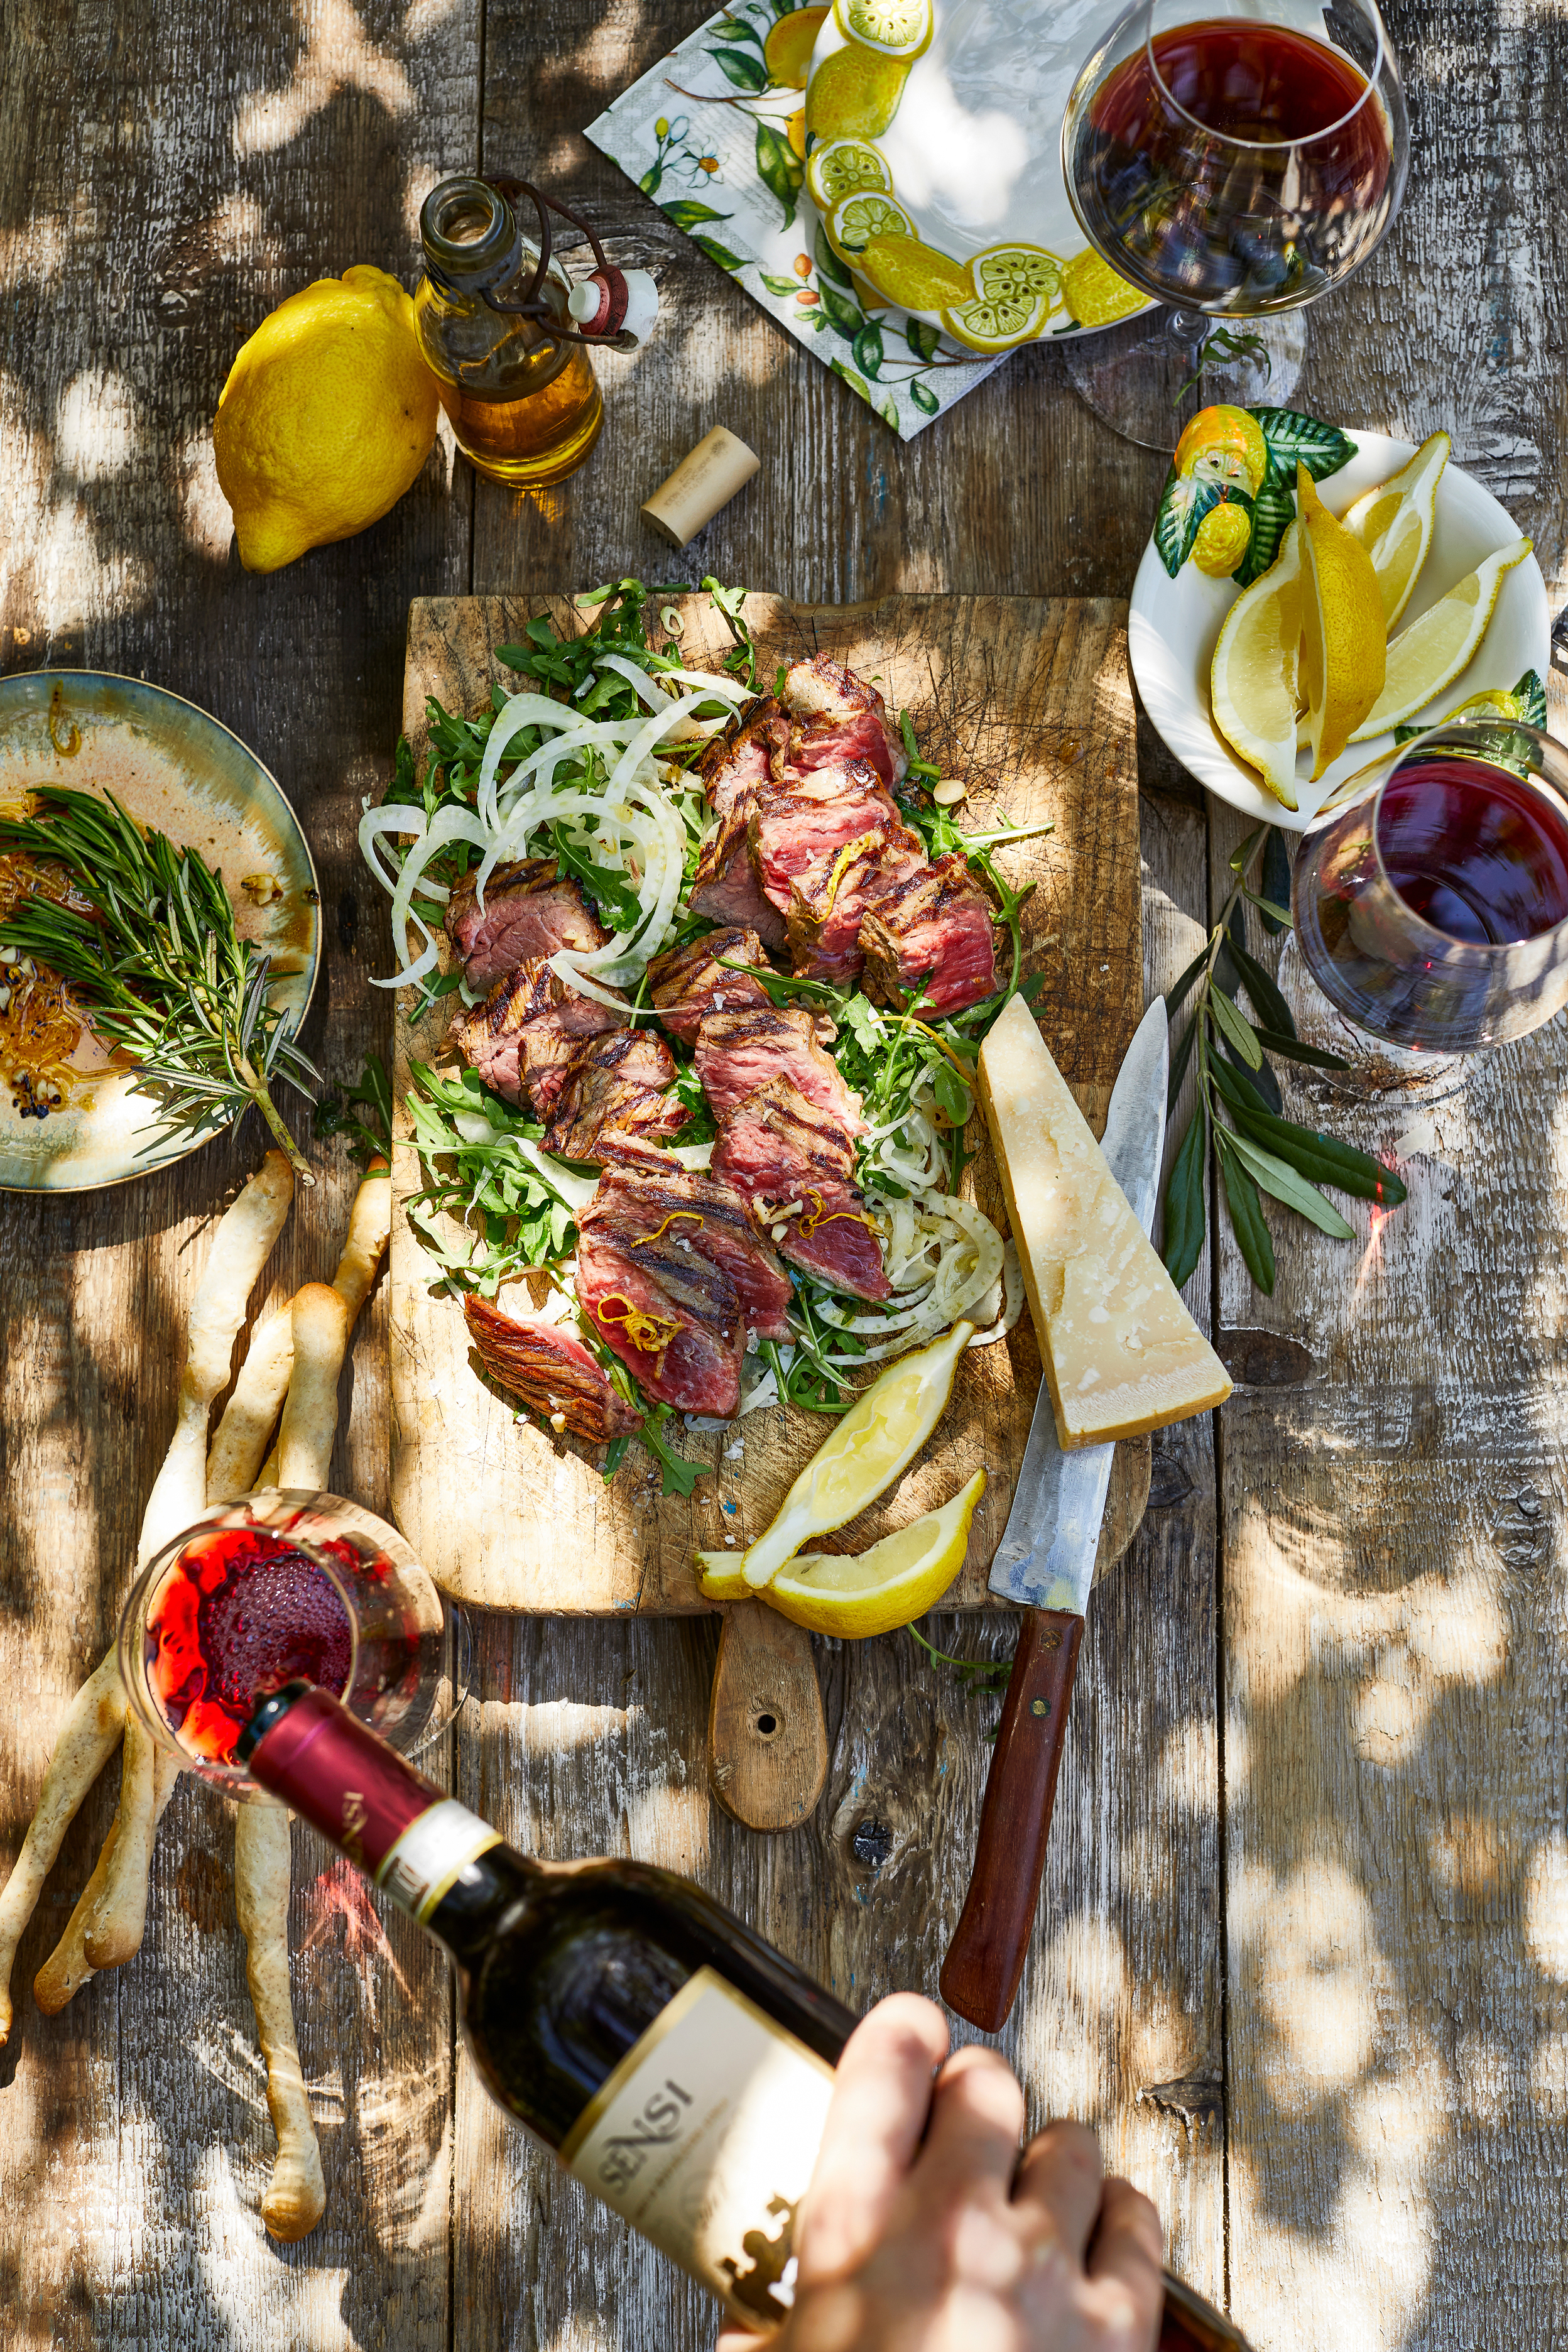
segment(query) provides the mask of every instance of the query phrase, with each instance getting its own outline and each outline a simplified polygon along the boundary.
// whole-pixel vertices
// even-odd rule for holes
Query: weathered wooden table
[[[706,1],[607,9],[589,1],[11,4],[0,62],[0,661],[81,663],[147,675],[217,712],[276,770],[304,818],[321,867],[328,959],[314,1044],[334,1079],[387,1037],[385,905],[356,860],[354,822],[391,759],[410,595],[570,587],[670,562],[638,524],[637,502],[711,422],[725,421],[766,454],[763,473],[694,550],[700,568],[810,600],[852,601],[897,588],[1125,594],[1151,514],[1161,462],[1113,438],[1076,402],[1049,351],[1024,352],[909,448],[765,320],[576,131],[703,14]],[[1237,1381],[1224,1414],[1161,1440],[1145,1531],[1092,1606],[1037,1944],[1005,2046],[1037,2114],[1080,2114],[1165,2214],[1173,2263],[1275,2352],[1568,2344],[1568,1878],[1563,1331],[1568,1288],[1568,1044],[1560,1020],[1425,1110],[1374,1097],[1349,1123],[1405,1165],[1410,1203],[1365,1244],[1333,1245],[1290,1222],[1272,1300],[1255,1294],[1226,1234],[1189,1286]],[[445,1967],[408,1925],[378,1916],[319,1848],[296,1873],[296,2000],[330,2189],[315,2236],[279,2252],[256,2214],[270,2152],[218,1804],[186,1781],[160,1833],[146,1945],[51,2023],[23,1999],[0,2071],[0,2332],[9,2347],[689,2347],[711,2340],[712,2309],[503,2124],[455,2051]],[[818,1649],[834,1751],[827,1793],[808,1828],[767,1841],[741,1832],[710,1801],[702,1752],[716,1622],[583,1623],[481,1619],[476,1693],[456,1741],[456,1788],[518,1842],[552,1854],[625,1851],[697,1874],[858,2006],[895,1986],[931,1987],[963,1889],[984,1777],[984,1707],[928,1671],[906,1639]],[[371,533],[260,580],[240,571],[213,470],[208,423],[231,356],[265,310],[316,274],[370,260],[411,278],[418,204],[437,177],[478,164],[558,185],[660,273],[666,311],[646,353],[605,363],[610,424],[590,467],[558,495],[511,499],[437,449],[415,492]],[[1404,0],[1390,12],[1413,108],[1415,171],[1402,221],[1363,278],[1315,311],[1307,405],[1417,437],[1438,425],[1528,529],[1563,598],[1568,415],[1561,392],[1568,245],[1560,118],[1568,26],[1561,10]],[[3,1851],[14,1853],[61,1708],[103,1646],[173,1404],[191,1255],[261,1144],[254,1127],[159,1179],[83,1200],[0,1203]],[[1144,734],[1148,985],[1189,959],[1237,833]],[[334,1483],[374,1506],[386,1493],[385,1324],[361,1328]],[[16,1965],[23,1990],[65,1920],[112,1809],[112,1769],[77,1825]],[[281,1248],[276,1292],[328,1270],[350,1173],[339,1146]],[[949,1624],[1000,1653],[1008,1621]]]

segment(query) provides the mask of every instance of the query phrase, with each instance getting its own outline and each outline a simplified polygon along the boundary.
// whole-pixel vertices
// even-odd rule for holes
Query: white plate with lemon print
[[[1349,744],[1316,782],[1310,782],[1310,754],[1297,752],[1297,810],[1284,808],[1217,731],[1211,716],[1210,669],[1223,623],[1239,592],[1232,579],[1206,577],[1192,561],[1171,578],[1152,539],[1139,568],[1131,604],[1129,636],[1131,668],[1149,718],[1174,757],[1200,782],[1246,815],[1301,832],[1340,783],[1380,756],[1394,740],[1392,731]],[[1432,725],[1482,691],[1510,691],[1531,670],[1545,679],[1551,660],[1550,609],[1542,574],[1532,553],[1503,573],[1489,623],[1472,660],[1410,722]],[[1489,556],[1519,537],[1519,526],[1481,482],[1449,461],[1438,479],[1431,545],[1394,627],[1406,630]],[[1357,452],[1342,468],[1319,483],[1320,496],[1331,513],[1342,517],[1363,495],[1397,474],[1415,454],[1415,444],[1347,427]]]
[[[816,37],[806,95],[807,188],[835,252],[882,298],[942,331],[962,347],[992,356],[1046,336],[1094,331],[1148,307],[1087,243],[1068,203],[1060,166],[1060,129],[1068,94],[1108,15],[1105,0],[1079,0],[1046,11],[1034,0],[834,0]]]

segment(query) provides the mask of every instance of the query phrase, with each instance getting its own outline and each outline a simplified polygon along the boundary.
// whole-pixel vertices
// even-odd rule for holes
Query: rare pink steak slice
[[[562,949],[588,950],[604,945],[606,936],[580,883],[562,875],[554,858],[536,858],[499,865],[489,876],[480,908],[473,874],[456,883],[444,917],[447,931],[464,963],[467,982],[474,992],[485,992],[524,962],[551,956]]]

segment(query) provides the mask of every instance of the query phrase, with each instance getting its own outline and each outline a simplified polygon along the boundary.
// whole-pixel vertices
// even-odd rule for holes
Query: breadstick
[[[128,1708],[122,1748],[121,1787],[114,1855],[99,1900],[87,1925],[83,1955],[95,1972],[121,1964],[138,1950],[145,1929],[152,1845],[156,1827],[178,1781],[179,1765],[173,1753],[157,1742],[134,1711]]]
[[[211,1499],[279,1485],[279,1448],[275,1444],[263,1464],[261,1457],[285,1397],[292,1364],[291,1313],[285,1307],[253,1339],[235,1391],[219,1423],[208,1458],[208,1493]],[[332,1285],[348,1308],[351,1328],[373,1286],[390,1237],[392,1185],[384,1158],[373,1161],[355,1194],[348,1234]],[[253,1434],[265,1416],[267,1425],[252,1455]],[[248,1415],[242,1444],[239,1423],[242,1412]]]
[[[8,2037],[13,2013],[8,1980],[15,1954],[72,1819],[121,1738],[126,1717],[126,1701],[115,1652],[112,1648],[73,1698],[50,1759],[40,1796],[15,1865],[0,1895],[0,2044]]]
[[[313,2228],[325,2207],[324,2179],[295,2036],[289,1975],[287,1920],[291,1864],[290,1827],[287,1811],[268,1801],[241,1804],[236,1824],[235,1884],[237,1919],[247,1940],[247,1978],[268,2074],[268,2102],[278,2146],[272,2180],[260,2210],[268,2231],[284,2242],[299,2241]]]
[[[58,1944],[34,1978],[34,1995],[37,2006],[47,2016],[58,2014],[95,1972],[85,1955],[85,1940],[90,1918],[108,1881],[121,1830],[121,1816],[117,1811],[89,1881],[80,1896]]]
[[[287,1216],[292,1197],[294,1176],[283,1153],[271,1150],[220,1222],[191,1308],[186,1362],[180,1385],[177,1428],[146,1508],[140,1557],[142,1564],[205,1510],[208,1422],[212,1401],[228,1381],[235,1341],[243,1324],[248,1297]]]
[[[330,1286],[310,1283],[298,1292],[292,1305],[294,1360],[279,1434],[279,1486],[316,1491],[326,1486],[337,1422],[339,1383],[352,1318],[339,1292]]]

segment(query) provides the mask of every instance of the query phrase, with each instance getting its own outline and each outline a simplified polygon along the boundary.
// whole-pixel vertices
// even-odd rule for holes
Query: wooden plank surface
[[[763,672],[816,649],[878,680],[892,709],[909,711],[924,754],[971,785],[963,814],[971,829],[1051,824],[1049,835],[999,853],[1011,887],[1035,887],[1022,917],[1026,970],[1044,977],[1038,1007],[1044,1032],[1092,1124],[1102,1128],[1111,1084],[1142,1009],[1136,765],[1123,608],[1109,602],[900,596],[859,608],[803,607],[761,596],[747,606]],[[752,1415],[722,1435],[681,1434],[683,1450],[708,1471],[689,1497],[659,1497],[658,1470],[639,1450],[607,1486],[598,1449],[549,1435],[482,1375],[457,1300],[436,1290],[441,1273],[405,1212],[424,1180],[416,1152],[395,1153],[391,1284],[393,1496],[399,1523],[444,1591],[471,1604],[577,1613],[704,1612],[692,1555],[755,1540],[825,1431],[820,1419],[787,1407]],[[1007,1520],[1041,1375],[1034,1332],[1021,1327],[1005,1342],[964,1355],[939,1431],[898,1487],[832,1540],[857,1550],[948,1498],[983,1465],[988,1477],[951,1607],[986,1607],[988,1566]],[[463,713],[489,708],[493,688],[512,679],[492,650],[520,638],[534,607],[515,599],[417,602],[411,614],[403,719],[423,773],[427,699]],[[1132,1441],[1119,1449],[1117,1494],[1106,1523],[1104,1558],[1121,1557],[1141,1515],[1149,1447]],[[410,1060],[439,1061],[452,1013],[447,1000],[412,1026],[402,993],[395,1036],[400,1101]],[[681,599],[681,653],[689,666],[715,663],[731,641],[708,598]],[[971,1122],[963,1193],[1005,1223],[1000,1186],[982,1118]],[[574,632],[584,617],[552,599],[557,629]]]
[[[0,661],[82,660],[153,676],[234,725],[294,794],[321,866],[330,959],[313,1045],[335,1076],[388,1041],[382,902],[352,850],[357,804],[388,772],[409,599],[668,572],[637,504],[714,421],[764,452],[764,470],[691,550],[691,565],[806,602],[847,604],[900,592],[1125,596],[1163,471],[1079,405],[1051,350],[1024,352],[909,447],[763,319],[576,132],[707,13],[703,0],[605,11],[598,0],[311,0],[268,13],[218,0],[12,9],[0,57]],[[1084,2113],[1166,2215],[1175,2265],[1211,2293],[1229,2294],[1262,2352],[1529,2352],[1564,2341],[1564,2010],[1561,1351],[1564,1041],[1561,1024],[1503,1057],[1412,1158],[1426,1214],[1384,1229],[1378,1299],[1292,1224],[1276,1301],[1258,1300],[1221,1248],[1216,1338],[1246,1380],[1220,1422],[1161,1440],[1145,1529],[1091,1608],[1037,1946],[1006,2048],[1025,2063],[1032,2110]],[[324,2126],[329,2217],[315,2239],[280,2253],[254,2215],[268,2144],[216,1808],[183,1790],[161,1831],[147,1947],[51,2022],[25,2003],[0,2066],[0,2262],[8,2341],[81,2351],[379,2347],[708,2352],[712,2312],[499,2121],[453,2045],[444,1974],[410,1929],[343,1910],[320,1851],[298,1869],[294,1928],[304,2063]],[[473,166],[537,172],[661,274],[665,319],[647,352],[602,361],[610,417],[589,469],[557,492],[517,499],[474,481],[444,444],[407,499],[371,532],[263,581],[239,571],[212,474],[208,422],[234,350],[268,308],[321,271],[374,260],[413,280],[417,202],[437,176]],[[742,1833],[709,1801],[701,1758],[716,1626],[701,1620],[603,1623],[478,1616],[479,1704],[456,1741],[458,1791],[547,1852],[629,1851],[688,1867],[856,2001],[933,1977],[978,1813],[985,1711],[897,1641],[817,1649],[834,1745],[827,1794],[811,1825],[768,1842]],[[1388,11],[1412,108],[1414,171],[1402,221],[1366,270],[1313,310],[1306,405],[1417,438],[1438,424],[1535,537],[1557,609],[1564,602],[1568,415],[1558,394],[1568,258],[1560,112],[1568,30],[1562,10],[1406,0]],[[15,1852],[57,1713],[100,1647],[171,1407],[178,1314],[213,1215],[259,1150],[248,1133],[152,1183],[89,1202],[0,1202],[0,1842]],[[1232,838],[1142,730],[1145,948],[1154,985],[1185,961]],[[333,1476],[373,1506],[386,1496],[383,1308],[356,1342],[353,1421]],[[280,1247],[274,1291],[329,1265],[346,1168],[329,1153],[331,1179]],[[89,1867],[113,1787],[73,1833],[16,1970],[24,1987]],[[942,1647],[996,1654],[1012,1623],[945,1617]],[[1205,1317],[1215,1297],[1205,1261],[1188,1290]]]

